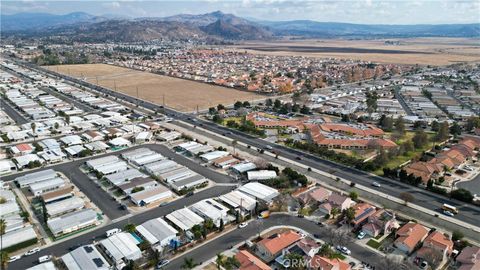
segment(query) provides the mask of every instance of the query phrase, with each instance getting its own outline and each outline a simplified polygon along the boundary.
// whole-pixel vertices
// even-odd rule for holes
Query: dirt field
[[[83,79],[91,83],[97,84],[112,89],[116,89],[121,92],[133,96],[137,95],[136,90],[138,86],[138,94],[139,98],[160,104],[165,103],[166,106],[185,112],[196,111],[198,106],[199,110],[207,109],[218,104],[230,105],[237,101],[252,101],[258,99],[262,99],[263,96],[254,93],[250,93],[228,88],[164,76],[104,64],[87,64],[85,65],[68,65],[50,66],[48,68],[54,71]]]
[[[297,55],[323,58],[328,57],[348,59],[355,59],[383,63],[409,64],[432,65],[446,65],[461,62],[480,62],[480,39],[444,38],[413,38],[411,39],[387,39],[390,41],[398,41],[399,45],[389,45],[385,44],[385,40],[348,40],[328,39],[324,40],[320,39],[310,40],[287,40],[268,43],[264,42],[254,42],[233,46],[232,48],[248,52],[275,55]]]

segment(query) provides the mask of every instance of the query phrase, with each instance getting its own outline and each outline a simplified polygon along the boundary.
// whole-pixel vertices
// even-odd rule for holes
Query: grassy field
[[[46,67],[54,71],[83,79],[91,83],[97,84],[133,96],[137,96],[137,87],[139,98],[163,105],[182,111],[187,112],[191,111],[207,109],[218,104],[230,105],[238,101],[252,101],[263,97],[256,94],[223,87],[165,76],[104,64],[86,64],[84,65],[63,65]]]
[[[399,41],[399,45],[386,45],[384,40],[380,39],[374,40],[355,40],[333,39],[289,40],[283,40],[272,42],[250,42],[232,47],[244,51],[246,47],[251,53],[256,53],[272,55],[292,55],[316,57],[324,58],[329,57],[361,60],[382,63],[410,64],[431,65],[446,65],[461,62],[480,62],[480,48],[478,39],[458,38],[407,38],[403,39],[388,39],[394,41]],[[356,52],[352,49],[372,50],[370,52],[366,51],[362,53]],[[308,51],[305,51],[305,46],[308,46]],[[328,48],[334,48],[330,52]],[[317,46],[318,50],[313,49]],[[384,50],[384,53],[378,50]]]
[[[415,150],[407,153],[403,155],[400,155],[389,161],[384,167],[393,168],[395,168],[416,157],[422,154],[422,152],[423,152],[432,148],[433,144],[429,142],[428,144],[421,148],[415,148]],[[403,138],[396,141],[397,144],[400,144],[408,140],[412,140],[415,134],[415,133],[410,131],[406,133],[406,134]],[[374,173],[378,175],[383,175],[383,169],[381,168],[373,172]],[[435,134],[433,133],[427,133],[430,142],[432,141]]]

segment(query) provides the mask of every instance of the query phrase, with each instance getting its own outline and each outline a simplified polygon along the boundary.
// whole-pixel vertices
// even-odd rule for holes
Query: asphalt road
[[[122,228],[129,223],[140,224],[154,218],[163,217],[174,211],[197,202],[201,200],[222,195],[231,191],[232,187],[226,186],[214,186],[214,187],[198,192],[191,196],[182,198],[164,206],[154,208],[150,210],[131,217],[90,231],[86,233],[78,235],[62,242],[54,243],[54,245],[43,249],[38,253],[34,255],[23,257],[19,260],[9,264],[9,269],[26,269],[35,265],[38,264],[38,258],[45,255],[52,255],[59,257],[69,252],[69,248],[78,245],[90,244],[94,240],[100,240],[105,238],[105,232],[114,228]]]
[[[285,214],[271,215],[268,219],[254,220],[249,223],[245,228],[234,230],[203,245],[187,253],[172,260],[165,268],[168,269],[181,269],[185,258],[193,258],[196,263],[200,263],[205,262],[214,257],[219,253],[229,250],[231,247],[236,245],[256,236],[264,230],[274,226],[280,226],[287,225],[299,228],[311,234],[317,234],[321,239],[325,240],[326,238],[327,231],[314,223],[305,219],[300,218]],[[346,245],[352,252],[351,256],[361,261],[365,261],[374,266],[381,259],[380,255],[365,248],[352,241],[352,242]]]
[[[12,105],[11,105],[6,101],[2,98],[0,98],[0,105],[2,110],[6,112],[9,117],[19,125],[20,125],[30,122],[26,118],[17,111],[12,108]]]
[[[50,169],[61,172],[71,180],[94,204],[96,204],[109,219],[113,220],[129,214],[128,210],[124,210],[120,209],[120,203],[116,201],[100,187],[96,183],[91,180],[78,168],[88,160],[111,155],[119,155],[123,152],[129,151],[138,148],[146,147],[163,155],[187,167],[209,179],[217,183],[233,183],[236,181],[227,175],[221,174],[209,168],[207,168],[179,154],[175,153],[164,145],[156,144],[150,144],[148,145],[141,145],[110,153],[99,155],[93,157],[60,164],[46,168],[42,168],[18,174],[2,177],[2,180],[7,181],[11,181],[20,176],[41,170]]]
[[[407,185],[394,180],[371,175],[365,172],[326,160],[320,158],[294,149],[270,143],[247,134],[221,126],[211,122],[202,120],[188,114],[178,112],[147,101],[139,100],[139,105],[147,109],[166,113],[169,117],[188,122],[194,125],[202,124],[204,128],[217,133],[258,148],[263,148],[268,145],[283,157],[294,160],[301,155],[302,160],[295,161],[313,168],[331,173],[335,175],[356,183],[368,186],[375,181],[379,182],[382,186],[381,191],[391,196],[398,197],[401,192],[410,192],[416,197],[415,204],[434,211],[438,211],[441,207],[443,203],[448,203],[458,208],[461,212],[454,218],[476,226],[480,225],[480,207],[471,205],[436,194],[427,191],[423,189]],[[137,103],[137,99],[131,96],[85,82],[81,80],[60,74],[40,68],[32,64],[26,64],[32,68],[38,69],[64,79],[124,100],[131,103]]]

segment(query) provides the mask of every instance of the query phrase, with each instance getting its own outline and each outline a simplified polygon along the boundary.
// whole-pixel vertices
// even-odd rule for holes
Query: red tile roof
[[[238,261],[239,261],[241,266],[238,268],[241,270],[268,270],[272,269],[258,258],[246,250],[240,250],[235,256]]]
[[[297,233],[293,231],[287,231],[289,232],[282,233],[273,238],[266,238],[260,241],[258,244],[264,246],[265,249],[271,254],[275,254],[279,252],[283,249],[289,246],[294,243],[300,239],[300,235]]]

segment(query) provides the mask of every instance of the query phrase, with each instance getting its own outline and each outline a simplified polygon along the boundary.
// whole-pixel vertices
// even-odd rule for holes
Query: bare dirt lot
[[[165,103],[166,106],[182,111],[187,112],[196,110],[198,105],[199,110],[203,110],[218,104],[230,105],[237,101],[251,101],[264,98],[263,96],[256,94],[223,87],[165,76],[104,64],[87,64],[83,65],[61,65],[47,67],[50,69],[57,72],[83,79],[91,83],[98,84],[107,88],[113,89],[129,95],[136,96],[138,86],[138,94],[139,98],[160,104]]]
[[[275,55],[293,55],[326,58],[335,58],[352,59],[384,63],[407,64],[434,65],[446,65],[461,62],[480,62],[480,39],[454,38],[407,38],[403,39],[387,39],[394,43],[387,44],[385,39],[373,40],[351,40],[329,39],[293,40],[283,40],[272,42],[251,42],[234,46],[232,48],[248,52]]]

